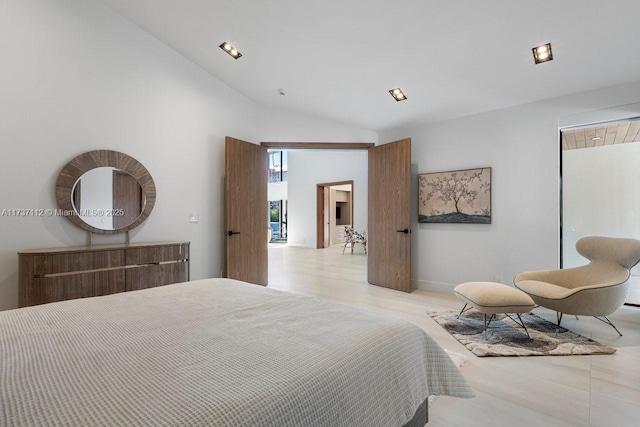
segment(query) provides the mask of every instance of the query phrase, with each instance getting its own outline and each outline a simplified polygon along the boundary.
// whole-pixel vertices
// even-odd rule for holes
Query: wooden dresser
[[[165,285],[189,280],[189,242],[155,242],[112,245],[88,246],[33,250],[19,252],[19,307],[23,307],[52,302],[78,298],[98,296]]]

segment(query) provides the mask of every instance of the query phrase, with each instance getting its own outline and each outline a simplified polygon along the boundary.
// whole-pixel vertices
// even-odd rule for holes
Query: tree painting
[[[446,172],[419,174],[419,222],[436,223],[482,223],[487,224],[491,223],[491,168],[481,168]]]

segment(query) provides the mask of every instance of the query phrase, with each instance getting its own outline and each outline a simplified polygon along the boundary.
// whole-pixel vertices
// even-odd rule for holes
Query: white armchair
[[[580,254],[590,260],[589,264],[579,267],[557,270],[528,271],[518,274],[514,280],[514,285],[532,297],[536,304],[557,311],[557,329],[559,329],[563,314],[586,315],[593,316],[613,327],[620,336],[623,336],[606,316],[614,312],[623,305],[628,293],[630,269],[640,261],[640,240],[633,239],[590,236],[582,238],[576,243],[576,248]]]

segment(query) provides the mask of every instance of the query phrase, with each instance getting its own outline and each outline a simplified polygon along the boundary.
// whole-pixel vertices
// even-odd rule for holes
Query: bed
[[[54,303],[0,312],[0,425],[115,426],[119,425],[298,426],[385,426],[423,425],[427,421],[425,401],[430,394],[472,398],[473,392],[443,349],[419,327],[393,317],[228,279],[205,279],[126,293]]]

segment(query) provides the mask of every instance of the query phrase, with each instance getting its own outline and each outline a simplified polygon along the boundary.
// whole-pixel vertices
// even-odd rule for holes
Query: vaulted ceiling
[[[431,122],[503,108],[572,93],[638,80],[640,75],[640,0],[547,0],[525,1],[503,0],[321,0],[101,0],[125,17],[259,105],[303,113],[377,131]],[[552,44],[554,60],[536,66],[533,60],[532,47],[548,42]],[[225,40],[244,55],[236,61],[218,47]],[[399,86],[408,98],[398,103],[387,92]]]

